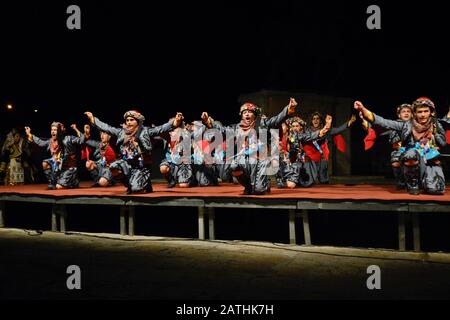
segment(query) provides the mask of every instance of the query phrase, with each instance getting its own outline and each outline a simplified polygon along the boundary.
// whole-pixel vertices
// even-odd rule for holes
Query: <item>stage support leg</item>
[[[414,251],[419,252],[421,251],[420,229],[420,223],[419,214],[417,213],[413,213],[412,216],[413,229],[414,247]]]
[[[204,223],[205,207],[198,207],[198,230],[199,236],[198,236],[200,240],[205,240],[205,232]]]
[[[304,237],[305,241],[305,245],[309,246],[312,245],[311,238],[309,222],[309,214],[307,210],[306,209],[302,209],[302,215],[301,213],[303,223]]]
[[[5,203],[4,201],[0,201],[0,228],[4,228],[5,226]]]
[[[51,226],[51,231],[56,232],[58,232],[58,220],[57,222],[58,214],[58,205],[54,204],[52,206]]]
[[[135,232],[135,207],[131,206],[129,206],[128,209],[128,235],[133,236],[134,236]]]
[[[126,229],[126,225],[127,207],[125,206],[121,206],[120,209],[120,234],[122,235],[126,235],[127,233]]]
[[[67,209],[65,205],[59,205],[58,212],[60,220],[60,232],[66,233],[67,214]]]
[[[296,245],[296,230],[295,226],[296,210],[294,209],[290,209],[289,212],[289,240],[291,245]]]
[[[209,230],[209,240],[215,240],[215,211],[213,207],[209,207],[211,208],[208,208],[208,212]]]
[[[399,213],[398,216],[398,232],[399,250],[401,251],[405,251],[406,249],[406,238],[405,233],[406,235],[405,228],[405,220],[406,216],[405,213]]]

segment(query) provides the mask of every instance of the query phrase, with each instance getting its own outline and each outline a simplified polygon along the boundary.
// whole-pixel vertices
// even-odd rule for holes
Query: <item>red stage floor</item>
[[[169,189],[166,184],[156,182],[153,186],[155,192],[147,194],[129,195],[125,195],[125,187],[119,186],[104,188],[91,188],[92,182],[83,182],[79,189],[63,190],[45,190],[47,185],[32,185],[8,187],[6,186],[0,186],[0,194],[33,195],[55,197],[78,197],[82,196],[103,197],[136,197],[134,196],[149,198],[167,197],[180,198],[212,198],[216,197],[223,198],[256,198],[275,199],[322,200],[395,201],[433,202],[450,203],[450,192],[447,188],[445,195],[439,196],[435,196],[423,194],[416,196],[409,195],[404,191],[397,191],[393,185],[320,185],[305,189],[301,188],[293,190],[273,188],[271,194],[263,196],[253,196],[243,195],[243,189],[241,186],[232,184],[222,184],[216,187],[198,187],[186,189],[176,188]]]

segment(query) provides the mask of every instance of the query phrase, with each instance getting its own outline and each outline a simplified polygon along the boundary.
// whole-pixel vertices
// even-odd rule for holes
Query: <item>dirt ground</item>
[[[420,253],[346,248],[293,246],[282,244],[229,241],[200,241],[189,239],[180,239],[149,237],[133,237],[104,234],[54,233],[12,229],[0,229],[0,299],[167,299],[188,300],[205,299],[209,300],[224,299],[240,300],[257,299],[293,300],[304,299],[450,299],[450,255],[442,253]],[[368,290],[367,285],[367,268],[372,265],[380,266],[381,274],[381,290]],[[68,277],[67,268],[71,265],[78,265],[81,271],[81,290],[68,290],[66,283]]]

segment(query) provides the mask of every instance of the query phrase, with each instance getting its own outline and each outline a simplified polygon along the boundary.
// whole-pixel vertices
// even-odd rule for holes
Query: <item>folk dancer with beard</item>
[[[402,164],[407,190],[409,194],[416,195],[420,194],[420,189],[424,190],[427,194],[441,195],[445,193],[445,179],[439,159],[440,154],[439,149],[445,147],[446,143],[445,136],[445,132],[440,122],[435,119],[435,104],[428,98],[420,98],[412,103],[413,117],[411,120],[402,122],[385,119],[366,109],[362,103],[357,100],[354,104],[354,108],[360,112],[369,122],[387,129],[396,130],[400,136],[402,145],[400,160]]]
[[[152,143],[152,137],[158,136],[164,133],[169,132],[181,125],[183,120],[183,115],[179,113],[172,119],[168,122],[160,126],[154,127],[147,127],[143,125],[145,118],[139,111],[131,110],[124,114],[125,123],[122,128],[113,127],[101,121],[90,112],[85,112],[92,125],[96,126],[99,130],[117,137],[117,145],[121,153],[121,158],[113,162],[109,168],[113,177],[122,181],[127,188],[127,194],[153,192],[151,181]]]

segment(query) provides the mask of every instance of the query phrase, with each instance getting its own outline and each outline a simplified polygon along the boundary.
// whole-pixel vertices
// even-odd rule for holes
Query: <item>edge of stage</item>
[[[420,214],[435,213],[450,213],[450,190],[443,195],[437,196],[423,194],[416,196],[407,194],[405,190],[396,190],[395,185],[377,184],[341,184],[319,185],[309,188],[298,188],[293,190],[272,188],[271,193],[264,196],[244,195],[242,186],[223,182],[220,186],[186,188],[167,188],[167,183],[153,183],[154,193],[125,195],[125,187],[121,185],[105,188],[91,188],[92,182],[83,182],[78,189],[58,190],[46,190],[46,185],[0,186],[0,227],[6,227],[5,202],[47,203],[51,205],[51,231],[66,232],[67,205],[111,205],[120,207],[120,234],[134,236],[135,222],[135,210],[136,206],[159,207],[198,207],[198,239],[203,240],[215,240],[215,208],[279,209],[274,212],[282,210],[288,213],[289,221],[288,225],[290,244],[297,245],[296,220],[300,217],[303,227],[305,245],[312,245],[309,223],[309,214],[319,210],[329,210],[339,212],[356,212],[363,214],[368,211],[372,213],[377,211],[390,212],[398,215],[399,250],[404,251],[406,247],[406,227],[411,220],[412,224],[414,251],[420,251]],[[205,223],[208,227],[208,236]]]

